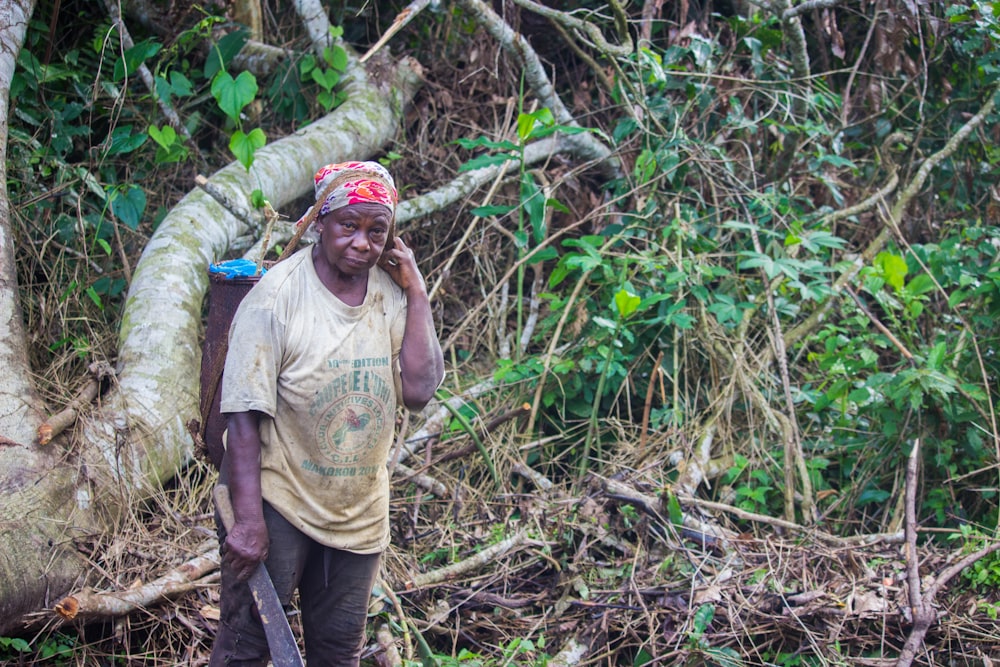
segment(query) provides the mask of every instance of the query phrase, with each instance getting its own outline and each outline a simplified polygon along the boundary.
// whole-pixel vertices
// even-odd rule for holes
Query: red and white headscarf
[[[329,212],[352,204],[363,203],[376,203],[386,206],[394,217],[398,196],[392,176],[380,163],[369,161],[362,162],[346,162],[327,165],[318,170],[314,177],[316,205],[320,207],[317,215],[321,216]]]

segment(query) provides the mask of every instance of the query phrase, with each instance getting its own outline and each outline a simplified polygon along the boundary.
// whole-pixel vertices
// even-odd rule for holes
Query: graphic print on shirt
[[[365,462],[386,426],[387,416],[391,414],[389,406],[393,404],[393,387],[388,372],[389,358],[360,358],[351,362],[331,361],[330,366],[344,370],[315,396],[309,413],[317,416],[316,427],[316,440],[325,461],[305,461],[303,468],[325,476],[354,476],[359,474],[358,467],[367,468]]]

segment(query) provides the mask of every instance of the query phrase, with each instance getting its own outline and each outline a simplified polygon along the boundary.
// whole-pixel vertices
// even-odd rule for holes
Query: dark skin
[[[377,264],[386,271],[407,296],[406,326],[399,357],[402,385],[402,401],[409,410],[419,411],[431,400],[444,374],[443,354],[436,336],[425,282],[417,266],[413,251],[399,238],[390,239],[391,210],[375,202],[349,205],[321,216],[316,222],[321,239],[312,249],[314,264],[321,281],[328,290],[348,305],[359,306],[366,297],[369,271]],[[235,522],[226,539],[225,559],[240,580],[246,580],[267,556],[269,540],[263,517],[260,474],[261,445],[259,428],[262,412],[229,413],[227,449],[223,463],[224,475],[228,481],[234,512]]]

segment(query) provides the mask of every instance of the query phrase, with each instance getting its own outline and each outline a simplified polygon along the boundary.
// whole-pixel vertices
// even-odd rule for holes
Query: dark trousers
[[[364,644],[367,613],[370,595],[379,567],[380,554],[357,554],[320,545],[297,530],[265,501],[264,518],[269,531],[270,545],[266,566],[282,604],[288,608],[294,590],[298,588],[307,661],[310,667],[357,667]],[[223,560],[221,579],[220,623],[209,666],[264,667],[270,658],[267,643],[252,594],[246,582],[238,582]],[[219,527],[220,544],[225,544],[225,530]]]

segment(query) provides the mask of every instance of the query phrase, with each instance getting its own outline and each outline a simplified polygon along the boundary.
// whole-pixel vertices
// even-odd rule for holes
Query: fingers
[[[237,580],[242,582],[248,580],[259,566],[261,561],[243,556],[238,556],[230,550],[226,558],[231,569],[235,575]]]

